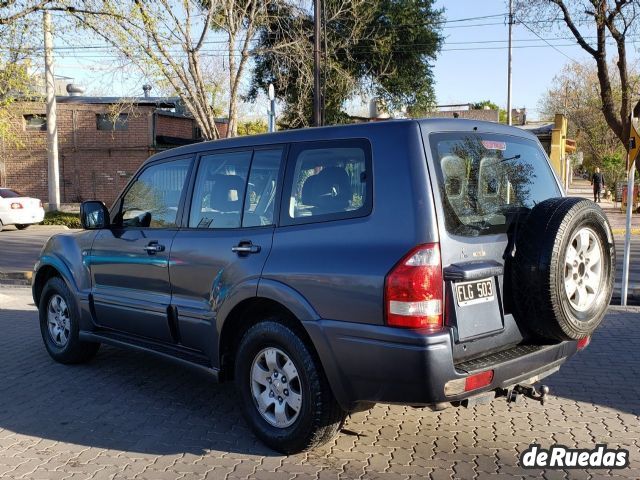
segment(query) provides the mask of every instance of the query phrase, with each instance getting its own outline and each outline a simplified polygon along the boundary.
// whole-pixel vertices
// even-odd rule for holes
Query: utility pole
[[[321,83],[320,67],[321,55],[321,0],[314,0],[314,88],[313,111],[314,126],[321,126],[322,122],[321,107],[321,93],[320,89]]]
[[[48,195],[49,211],[54,211],[59,210],[60,204],[60,192],[57,125],[55,89],[55,82],[53,68],[53,59],[52,52],[53,44],[51,28],[51,17],[50,12],[45,10],[43,19],[44,33],[45,61],[46,99],[47,150],[48,158]]]
[[[509,0],[509,14],[508,37],[508,74],[507,97],[507,124],[512,125],[511,91],[512,89],[512,38],[513,16],[513,8],[512,1],[514,0]]]

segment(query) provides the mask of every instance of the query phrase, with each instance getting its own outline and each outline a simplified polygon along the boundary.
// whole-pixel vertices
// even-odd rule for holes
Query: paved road
[[[282,456],[257,443],[239,414],[231,385],[215,385],[199,374],[143,354],[103,348],[92,364],[68,367],[54,363],[45,353],[38,331],[37,317],[26,288],[0,287],[0,478],[47,479],[131,478],[140,479],[313,479],[534,478],[640,478],[640,355],[640,309],[612,309],[587,350],[578,355],[548,382],[553,394],[545,408],[530,399],[509,407],[503,400],[470,409],[449,409],[438,413],[406,407],[381,405],[348,419],[345,432],[327,447],[302,455]],[[597,443],[608,443],[610,448],[622,446],[630,451],[631,467],[613,472],[576,470],[560,471],[521,470],[518,466],[519,454],[534,441],[547,448],[556,442],[570,447],[591,448]]]
[[[42,247],[49,237],[57,233],[66,232],[70,231],[58,226],[50,226],[36,225],[22,231],[17,230],[12,226],[5,227],[0,233],[0,271],[31,271]]]

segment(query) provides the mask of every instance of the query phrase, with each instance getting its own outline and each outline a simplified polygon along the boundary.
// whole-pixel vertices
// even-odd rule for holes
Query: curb
[[[625,235],[626,233],[626,229],[624,228],[612,228],[612,231],[613,235]],[[631,235],[640,235],[640,228],[635,228],[635,227],[631,229]]]
[[[33,274],[33,271],[22,271],[4,272],[0,271],[0,285],[30,286]]]

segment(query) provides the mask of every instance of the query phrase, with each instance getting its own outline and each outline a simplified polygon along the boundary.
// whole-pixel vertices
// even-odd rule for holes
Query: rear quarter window
[[[511,217],[531,208],[541,201],[562,195],[546,156],[537,143],[529,139],[506,135],[457,132],[431,134],[429,138],[445,220],[446,230],[453,235],[474,236],[502,233],[507,232]]]
[[[355,139],[293,144],[290,151],[285,180],[284,200],[281,215],[281,224],[288,225],[321,222],[366,216],[371,212],[372,196],[371,148],[367,140]]]

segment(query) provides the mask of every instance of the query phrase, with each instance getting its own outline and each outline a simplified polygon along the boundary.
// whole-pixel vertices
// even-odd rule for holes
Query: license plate
[[[492,301],[494,297],[493,279],[482,279],[484,280],[456,283],[454,284],[456,292],[457,302],[459,306],[465,306]]]

